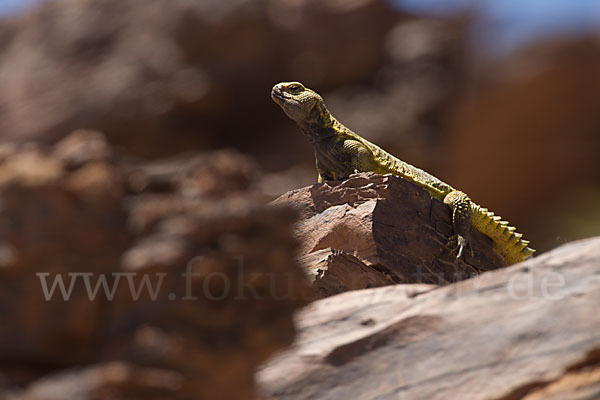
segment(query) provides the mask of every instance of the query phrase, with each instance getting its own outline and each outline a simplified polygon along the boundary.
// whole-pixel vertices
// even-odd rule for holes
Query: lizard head
[[[320,95],[299,82],[283,82],[275,85],[271,92],[271,97],[284,111],[289,117],[297,122],[300,126],[305,127],[322,124],[326,117],[328,116],[328,112]]]

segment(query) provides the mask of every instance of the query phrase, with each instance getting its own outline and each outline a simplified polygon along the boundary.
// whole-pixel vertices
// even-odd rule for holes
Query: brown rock
[[[87,130],[78,130],[73,132],[62,140],[57,143],[54,147],[54,156],[61,161],[67,166],[71,168],[77,168],[88,162],[97,161],[108,161],[113,155],[113,151],[108,144],[104,135],[100,132]]]
[[[351,290],[361,289],[389,285],[395,283],[391,276],[366,264],[357,257],[345,252],[329,248],[327,249],[319,250],[300,257],[299,261],[308,273],[314,294],[318,298],[329,296]]]
[[[5,157],[0,168],[0,184],[4,185],[9,183],[13,180],[17,180],[23,185],[39,186],[43,184],[56,182],[61,176],[63,172],[63,165],[61,161],[49,156],[37,148],[33,148],[29,147],[18,151],[15,147],[12,154]]]
[[[381,176],[370,173],[353,174],[348,180],[341,182],[327,182],[289,192],[274,200],[271,204],[291,206],[299,211],[301,218],[296,227],[296,233],[302,244],[300,255],[314,281],[315,289],[322,293],[338,293],[343,290],[357,289],[394,283],[422,283],[445,284],[476,275],[481,272],[506,266],[504,260],[492,250],[490,239],[476,231],[472,230],[474,255],[458,262],[445,247],[449,237],[453,234],[449,208],[440,201],[431,198],[426,191],[403,179],[390,175]],[[325,262],[327,269],[323,268],[322,254],[318,251],[330,251],[338,255]],[[354,270],[348,274],[334,271],[338,268]],[[323,270],[325,280],[314,271]]]
[[[564,400],[593,399],[597,397],[600,392],[600,368],[594,360],[590,366],[589,363],[584,363],[583,367],[579,368],[574,368],[574,371],[568,371],[564,376],[557,380],[536,390],[532,390],[532,393],[527,395],[523,400]]]
[[[120,200],[124,194],[125,189],[123,172],[107,163],[95,162],[90,162],[68,176],[65,183],[65,187],[76,193],[83,198],[90,202],[107,203],[113,203]]]
[[[298,315],[299,334],[294,345],[261,368],[257,376],[266,399],[337,399],[342,398],[365,399],[539,399],[544,398],[567,399],[596,398],[600,390],[598,375],[600,343],[600,315],[597,311],[600,303],[600,237],[570,244],[515,266],[485,273],[472,279],[439,288],[403,285],[349,292],[312,303]]]
[[[291,230],[295,215],[290,209],[267,207],[262,195],[255,191],[256,167],[236,152],[226,151],[170,159],[149,164],[122,157],[97,134],[75,133],[55,146],[15,146],[0,163],[0,171],[8,177],[0,182],[0,227],[2,234],[0,255],[0,388],[21,388],[10,391],[11,399],[200,399],[204,398],[251,399],[254,393],[253,368],[293,340],[292,312],[304,303],[305,276],[293,258],[297,245]]]
[[[100,365],[67,371],[47,377],[36,382],[20,393],[13,393],[14,398],[21,400],[61,400],[65,399],[116,400],[128,400],[169,398],[176,395],[186,380],[181,374],[166,370],[148,368],[144,368],[120,362],[113,362]]]

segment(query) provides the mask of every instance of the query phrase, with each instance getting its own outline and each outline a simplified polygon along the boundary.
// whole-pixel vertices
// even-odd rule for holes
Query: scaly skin
[[[494,248],[510,265],[530,258],[535,251],[528,247],[529,242],[522,239],[522,235],[499,217],[471,201],[468,196],[424,171],[400,160],[350,130],[334,118],[327,109],[321,96],[298,82],[282,82],[273,87],[271,97],[291,119],[295,120],[314,148],[319,181],[346,179],[351,173],[372,171],[381,174],[391,173],[408,180],[427,190],[432,197],[440,200],[449,206],[452,212],[454,235],[450,238],[448,246],[458,258],[466,256],[466,249],[472,255],[470,232],[472,226],[493,240]]]

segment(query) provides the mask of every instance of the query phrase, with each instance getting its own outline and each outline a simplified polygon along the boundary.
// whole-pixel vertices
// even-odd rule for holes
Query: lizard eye
[[[301,86],[297,84],[293,84],[295,85],[290,85],[288,88],[289,90],[296,91],[301,89]]]

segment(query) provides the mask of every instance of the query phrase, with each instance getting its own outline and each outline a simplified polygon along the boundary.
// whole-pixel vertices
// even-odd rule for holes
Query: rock
[[[377,175],[370,173],[353,174],[348,180],[341,182],[326,182],[288,192],[271,202],[275,206],[289,206],[295,208],[301,217],[296,226],[296,234],[302,244],[300,251],[302,262],[313,278],[313,288],[322,295],[337,293],[347,290],[400,283],[420,283],[447,284],[476,275],[481,272],[506,266],[505,261],[491,249],[491,240],[473,229],[474,257],[467,256],[466,261],[457,261],[445,247],[449,237],[453,234],[449,208],[440,201],[431,198],[425,190],[406,180],[390,175]],[[321,251],[329,252],[329,258],[324,259]]]
[[[61,161],[51,157],[36,148],[26,148],[18,152],[15,150],[14,154],[7,155],[0,166],[0,184],[6,184],[13,180],[17,180],[24,185],[39,186],[48,183],[54,182],[60,177],[63,172],[63,165]]]
[[[0,172],[9,178],[0,180],[0,328],[0,398],[6,391],[12,400],[78,399],[215,398],[229,399],[252,398],[254,393],[253,368],[293,340],[292,312],[304,304],[305,276],[293,257],[298,246],[291,229],[296,215],[290,209],[267,207],[262,194],[256,191],[256,165],[235,151],[222,151],[145,163],[116,152],[100,134],[76,132],[54,146],[32,145],[14,147],[0,163]]]
[[[600,392],[600,330],[600,237],[570,244],[514,266],[487,272],[475,278],[438,288],[419,285],[400,285],[349,292],[314,302],[297,315],[299,333],[294,345],[260,368],[257,376],[265,399],[337,399],[341,398],[378,399],[569,399],[596,398]]]
[[[20,400],[58,400],[67,399],[128,400],[146,399],[152,396],[166,398],[172,396],[176,397],[186,379],[179,373],[155,368],[144,368],[120,362],[113,362],[60,373],[37,381],[21,393],[11,395]]]
[[[376,269],[366,264],[357,257],[342,251],[326,248],[328,249],[319,250],[300,257],[299,261],[308,273],[311,281],[314,294],[316,298],[325,297],[351,290],[390,285],[396,283],[390,275]]]
[[[87,130],[78,130],[73,132],[62,140],[57,143],[54,147],[54,156],[65,164],[68,168],[77,168],[90,161],[108,161],[112,155],[113,150],[109,146],[104,135],[100,132]]]

